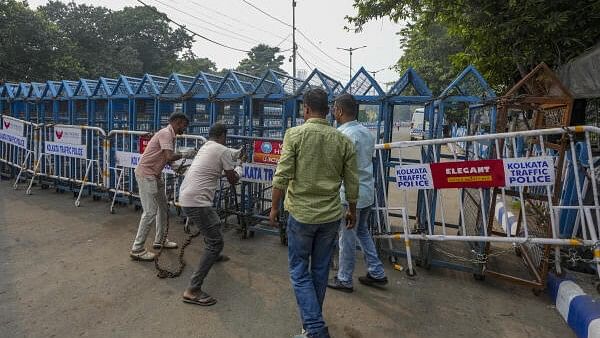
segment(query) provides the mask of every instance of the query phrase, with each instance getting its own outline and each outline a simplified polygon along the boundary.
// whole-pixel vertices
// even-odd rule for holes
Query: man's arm
[[[182,158],[182,155],[174,152],[172,149],[162,149],[162,152],[169,163],[172,162],[176,161]]]
[[[290,180],[294,179],[296,155],[295,147],[288,131],[286,132],[282,147],[282,153],[275,172],[273,180],[272,195],[272,203],[270,215],[269,217],[271,226],[275,227],[278,225],[277,220],[279,212],[281,201],[288,186]]]
[[[236,170],[224,170],[225,175],[230,185],[232,185],[232,186],[238,183],[239,179],[239,175],[234,171]]]
[[[344,159],[344,165],[343,176],[345,189],[346,199],[349,205],[349,209],[346,215],[346,226],[349,230],[354,227],[356,223],[356,204],[358,199],[359,187],[357,157],[354,145],[350,142],[347,143]]]

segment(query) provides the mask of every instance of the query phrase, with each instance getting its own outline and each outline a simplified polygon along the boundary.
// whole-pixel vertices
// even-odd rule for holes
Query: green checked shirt
[[[287,130],[284,138],[282,152],[273,180],[273,186],[283,191],[287,190],[284,206],[295,219],[302,223],[313,224],[319,224],[331,222],[342,218],[343,210],[340,198],[340,187],[343,181],[345,186],[346,200],[350,202],[356,202],[358,198],[359,183],[358,178],[357,159],[353,143],[343,134],[329,125],[325,119],[313,118],[307,120],[305,124]]]

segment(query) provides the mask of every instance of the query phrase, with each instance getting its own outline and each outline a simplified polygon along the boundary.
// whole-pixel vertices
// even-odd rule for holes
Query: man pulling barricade
[[[189,222],[193,224],[204,237],[205,251],[201,258],[197,269],[193,274],[188,287],[183,294],[183,302],[204,306],[214,305],[217,301],[201,289],[205,278],[215,262],[229,259],[221,254],[224,246],[224,242],[220,219],[213,205],[215,193],[219,186],[220,179],[224,173],[227,180],[232,187],[239,181],[239,174],[235,171],[237,162],[241,151],[225,147],[227,133],[227,129],[224,124],[216,123],[209,129],[209,140],[201,147],[187,171],[180,189],[179,202]]]
[[[169,124],[152,136],[135,170],[136,179],[143,211],[139,224],[137,233],[130,254],[131,259],[142,261],[153,261],[156,254],[145,249],[145,242],[153,222],[156,222],[156,231],[153,249],[177,249],[177,244],[166,239],[162,242],[167,219],[168,206],[162,174],[163,170],[168,163],[172,163],[184,157],[193,157],[194,153],[181,154],[175,152],[176,135],[182,135],[190,122],[184,113],[173,113],[169,118]]]

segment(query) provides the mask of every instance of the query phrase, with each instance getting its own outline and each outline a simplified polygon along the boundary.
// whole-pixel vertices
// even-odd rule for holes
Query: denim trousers
[[[327,286],[331,257],[333,253],[337,231],[340,221],[336,221],[322,224],[307,224],[299,222],[290,214],[287,226],[289,271],[290,277],[296,298],[303,326],[309,337],[328,338],[329,334],[322,313],[322,308]]]
[[[384,267],[377,254],[374,242],[368,228],[368,222],[371,211],[371,206],[364,208],[357,209],[357,219],[356,226],[351,229],[347,229],[344,219],[340,224],[339,237],[339,269],[337,275],[338,280],[344,285],[351,287],[353,283],[352,278],[355,266],[356,241],[357,239],[363,253],[368,273],[374,278],[380,279],[385,277]]]

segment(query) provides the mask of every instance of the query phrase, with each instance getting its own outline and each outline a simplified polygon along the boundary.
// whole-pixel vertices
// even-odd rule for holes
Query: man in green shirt
[[[273,180],[272,206],[269,220],[273,226],[277,225],[280,203],[285,192],[285,208],[290,214],[287,225],[289,271],[306,337],[329,338],[329,333],[322,315],[322,307],[326,290],[331,257],[334,247],[337,230],[344,213],[339,194],[341,185],[344,181],[346,198],[349,208],[345,216],[349,229],[354,226],[356,218],[356,204],[358,197],[358,177],[357,160],[353,143],[344,135],[329,125],[325,118],[329,110],[327,93],[322,88],[308,90],[303,96],[305,125],[288,129],[284,137],[282,153]]]

